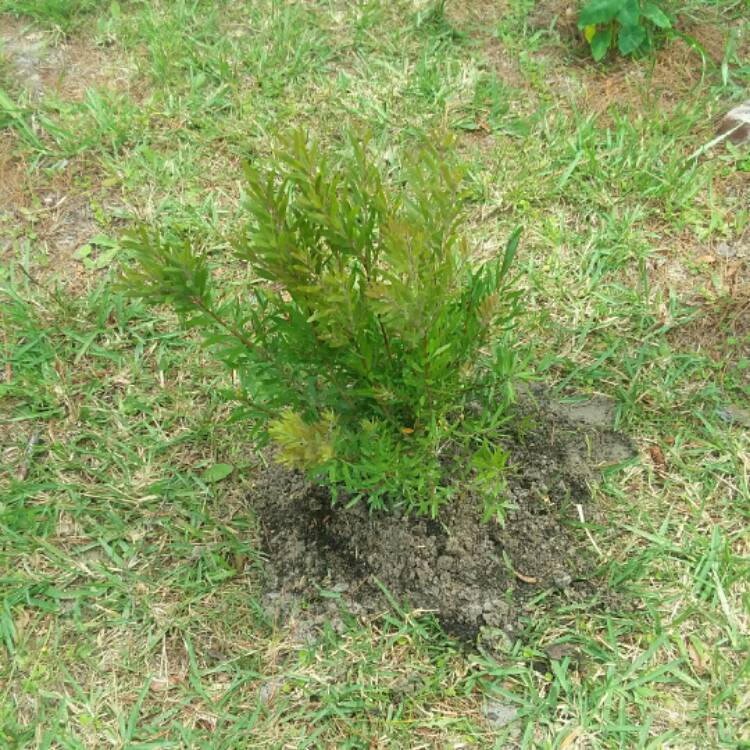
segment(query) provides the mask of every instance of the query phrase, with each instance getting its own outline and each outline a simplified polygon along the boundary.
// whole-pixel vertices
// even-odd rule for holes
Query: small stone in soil
[[[727,134],[728,139],[735,145],[741,145],[750,143],[750,100],[748,100],[728,112],[721,121],[718,128],[718,134],[721,135]]]
[[[558,569],[553,572],[553,581],[556,587],[562,590],[570,586],[572,579],[571,575],[564,570]]]
[[[502,654],[509,654],[513,648],[513,639],[505,629],[490,627],[485,627],[480,631],[479,638],[479,650],[492,658]]]
[[[737,253],[736,249],[724,242],[721,242],[716,248],[716,254],[723,258],[729,259],[735,257]]]
[[[266,705],[274,697],[281,687],[282,682],[277,678],[268,681],[261,686],[258,692],[258,697],[259,701],[262,705]]]
[[[514,706],[492,698],[487,698],[483,706],[483,713],[486,719],[491,726],[496,729],[502,728],[516,719],[519,710]]]
[[[547,648],[546,653],[548,657],[551,661],[562,661],[565,657],[569,657],[573,661],[577,660],[578,653],[575,647],[568,643],[559,643],[551,645]]]
[[[722,420],[731,424],[737,424],[746,427],[750,427],[750,413],[746,410],[728,403],[727,405],[716,409],[716,413]]]

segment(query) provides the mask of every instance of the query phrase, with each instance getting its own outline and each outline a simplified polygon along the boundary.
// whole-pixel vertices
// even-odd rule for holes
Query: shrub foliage
[[[350,138],[346,157],[335,162],[300,131],[281,141],[266,167],[247,166],[245,205],[249,219],[234,243],[235,257],[248,264],[255,278],[236,292],[212,272],[208,258],[179,237],[145,229],[125,240],[136,262],[122,273],[127,290],[154,303],[172,303],[187,326],[200,328],[216,355],[239,376],[243,415],[250,418],[256,440],[272,439],[279,461],[304,470],[356,500],[365,497],[373,508],[399,505],[410,511],[435,514],[440,504],[452,496],[459,482],[472,482],[480,489],[490,513],[502,509],[502,473],[506,457],[494,440],[512,398],[511,377],[516,370],[510,331],[518,310],[518,294],[511,289],[509,272],[519,240],[516,230],[501,257],[478,264],[460,230],[465,170],[452,155],[448,141],[427,138],[396,173],[388,175],[373,156],[367,139]]]

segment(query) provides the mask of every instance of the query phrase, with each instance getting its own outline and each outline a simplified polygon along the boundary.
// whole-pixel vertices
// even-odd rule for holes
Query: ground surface
[[[293,616],[308,627],[308,637],[313,637],[316,624],[342,626],[341,614],[375,615],[392,607],[434,614],[444,631],[469,646],[491,647],[499,636],[503,646],[523,637],[523,620],[572,604],[611,611],[619,606],[617,595],[597,574],[598,562],[592,546],[580,529],[582,519],[606,524],[598,508],[591,507],[588,483],[598,479],[600,469],[625,462],[634,456],[628,440],[607,429],[610,405],[589,401],[577,404],[577,414],[561,414],[560,405],[537,388],[537,395],[526,394],[516,405],[515,429],[511,428],[503,443],[510,456],[505,494],[509,506],[502,521],[484,521],[482,498],[467,489],[435,519],[403,516],[399,513],[371,513],[361,504],[347,509],[345,497],[336,512],[331,511],[331,494],[295,473],[273,465],[259,473],[251,495],[252,508],[259,521],[262,549],[266,554],[264,603],[277,621],[286,622]]]
[[[414,2],[365,2],[0,0],[0,694],[0,746],[24,748],[373,748],[741,748],[749,746],[750,472],[750,299],[748,287],[750,155],[724,145],[703,153],[723,112],[748,97],[750,8],[737,0],[682,3],[681,32],[648,60],[588,62],[566,2],[446,2],[444,9]],[[594,551],[601,588],[619,593],[609,607],[597,606],[597,594],[547,607],[545,587],[515,617],[522,636],[476,653],[444,635],[431,617],[388,606],[364,622],[349,617],[311,636],[304,614],[277,625],[262,586],[268,567],[253,504],[264,470],[220,395],[229,380],[193,337],[175,331],[173,317],[122,297],[111,284],[122,253],[118,238],[135,220],[177,228],[219,257],[238,215],[241,161],[266,152],[276,131],[300,123],[335,148],[342,123],[368,125],[385,158],[397,159],[427,127],[450,127],[471,167],[472,202],[466,227],[481,255],[494,254],[517,223],[526,226],[518,259],[526,306],[521,343],[534,371],[564,399],[574,393],[612,399],[614,429],[631,437],[639,455],[589,483],[589,507],[599,509],[577,536]]]

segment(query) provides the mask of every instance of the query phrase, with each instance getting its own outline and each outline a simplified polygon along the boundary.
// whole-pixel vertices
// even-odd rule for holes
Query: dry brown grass
[[[23,205],[27,192],[28,178],[25,164],[15,154],[15,137],[8,131],[0,131],[0,212],[11,212],[19,206]]]
[[[23,156],[18,154],[13,137],[0,138],[0,171],[5,179],[0,184],[0,219],[5,211],[7,227],[13,226],[13,233],[5,238],[5,250],[8,260],[21,258],[23,244],[33,238],[38,255],[33,277],[42,284],[48,276],[57,278],[71,291],[80,292],[90,284],[92,277],[74,256],[75,251],[101,231],[91,204],[93,194],[99,202],[103,198],[97,188],[83,189],[76,184],[85,176],[87,182],[92,179],[92,169],[83,158],[72,159],[66,169],[51,176],[30,168]],[[111,207],[117,203],[113,197]]]

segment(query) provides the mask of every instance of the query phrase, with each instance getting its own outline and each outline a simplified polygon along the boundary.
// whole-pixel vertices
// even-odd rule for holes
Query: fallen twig
[[[579,518],[582,524],[584,524],[584,530],[587,536],[591,542],[595,550],[600,557],[604,557],[603,553],[597,544],[586,525],[583,508],[581,504],[576,504],[576,508],[578,513]]]

